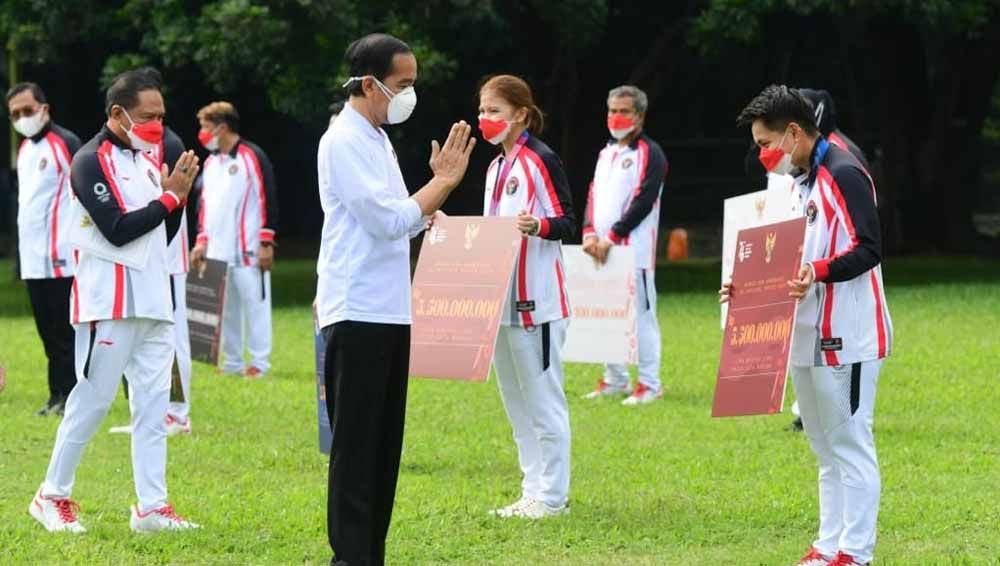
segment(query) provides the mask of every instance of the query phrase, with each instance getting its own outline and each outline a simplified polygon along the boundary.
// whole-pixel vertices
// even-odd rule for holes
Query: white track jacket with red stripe
[[[636,267],[640,269],[651,269],[655,267],[655,261],[661,192],[668,167],[666,158],[660,146],[644,133],[627,146],[621,147],[616,140],[611,140],[600,152],[593,179],[590,185],[583,229],[584,238],[591,235],[609,239],[617,245],[631,246],[635,249]]]
[[[83,209],[73,218],[81,227],[95,225],[110,246],[121,247],[153,231],[146,264],[140,269],[102,258],[83,250],[75,250],[76,274],[71,293],[71,322],[75,324],[92,321],[143,318],[173,322],[173,309],[170,283],[168,243],[178,231],[183,207],[174,194],[162,190],[158,159],[147,153],[129,148],[106,127],[80,149],[73,159],[71,178],[73,191]]]
[[[252,266],[258,263],[257,253],[261,242],[274,240],[278,211],[275,179],[271,162],[259,146],[241,138],[228,153],[215,152],[206,160],[200,180],[201,190],[197,244],[207,245],[206,254],[208,258],[224,261],[234,266]]]
[[[811,172],[796,177],[796,190],[802,198],[807,219],[803,261],[811,263],[816,274],[816,282],[799,305],[792,349],[792,364],[799,366],[836,366],[885,358],[891,353],[893,332],[881,274],[881,236],[873,182],[855,157],[850,153],[820,138],[813,150]]]
[[[572,237],[576,229],[576,224],[569,185],[560,158],[545,144],[525,131],[509,168],[505,166],[505,157],[501,155],[492,162],[487,171],[484,195],[484,215],[514,217],[523,209],[541,220],[541,226],[537,236],[523,237],[502,324],[529,328],[569,317],[570,307],[565,285],[561,241]],[[501,179],[503,172],[509,169],[505,179]]]
[[[81,143],[75,134],[50,122],[32,138],[23,140],[17,155],[18,191],[18,213],[17,217],[20,270],[22,279],[41,279],[70,277],[74,274],[70,247],[66,237],[70,224],[69,219],[71,199],[70,188],[70,164]]]

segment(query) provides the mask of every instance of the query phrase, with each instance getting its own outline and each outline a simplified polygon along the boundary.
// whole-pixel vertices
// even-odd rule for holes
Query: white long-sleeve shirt
[[[318,152],[318,184],[324,219],[320,252],[317,265],[317,312],[321,328],[345,320],[389,324],[411,324],[410,253],[409,239],[419,234],[427,224],[418,204],[408,194],[392,144],[384,131],[374,126],[348,104],[321,139]]]

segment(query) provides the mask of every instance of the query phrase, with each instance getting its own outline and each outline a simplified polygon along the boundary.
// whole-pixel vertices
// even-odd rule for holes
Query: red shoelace
[[[76,512],[80,510],[80,506],[74,501],[68,498],[64,499],[51,499],[52,503],[56,506],[61,520],[65,523],[70,523],[77,522]]]
[[[154,512],[158,514],[174,521],[180,522],[184,522],[185,520],[175,512],[174,508],[169,504],[164,506],[154,511]]]
[[[852,556],[839,551],[838,553],[831,562],[828,563],[828,566],[854,566],[858,564]]]

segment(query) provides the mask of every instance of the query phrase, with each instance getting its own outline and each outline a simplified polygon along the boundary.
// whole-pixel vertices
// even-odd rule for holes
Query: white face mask
[[[417,101],[415,90],[413,86],[406,87],[398,93],[394,93],[380,81],[375,77],[371,75],[364,76],[352,76],[341,86],[346,88],[350,84],[355,81],[360,81],[367,77],[371,76],[383,93],[389,100],[387,116],[387,122],[390,124],[398,124],[406,121],[410,116],[415,108]]]
[[[16,131],[26,138],[32,137],[42,130],[44,126],[48,121],[46,113],[41,108],[30,116],[23,116],[15,121],[13,125]]]
[[[385,96],[389,99],[387,118],[389,124],[398,124],[406,121],[411,115],[417,103],[417,99],[414,87],[410,86],[405,88],[399,92],[394,94],[382,83],[378,79],[373,77],[373,79],[380,88]]]

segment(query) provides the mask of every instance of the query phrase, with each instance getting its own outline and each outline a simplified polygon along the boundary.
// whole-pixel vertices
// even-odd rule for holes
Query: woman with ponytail
[[[503,149],[487,170],[483,215],[512,217],[523,236],[509,296],[499,331],[494,358],[500,393],[512,427],[523,477],[519,500],[492,513],[497,516],[539,519],[568,513],[570,457],[570,429],[562,366],[562,349],[570,320],[560,242],[573,236],[576,227],[569,186],[560,158],[538,137],[545,119],[533,100],[531,89],[525,81],[512,75],[498,75],[487,80],[479,90],[479,125],[483,139]]]

